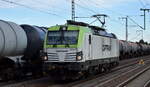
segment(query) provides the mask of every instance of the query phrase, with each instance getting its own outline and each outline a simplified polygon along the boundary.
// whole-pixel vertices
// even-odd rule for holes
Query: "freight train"
[[[66,25],[59,25],[53,26],[49,28],[27,25],[19,25],[15,23],[6,21],[0,20],[0,78],[3,80],[19,79],[20,77],[24,77],[31,74],[32,76],[41,75],[44,71],[57,79],[70,79],[75,78],[73,79],[79,78],[84,75],[94,74],[110,70],[112,68],[118,65],[119,61],[128,58],[141,56],[150,54],[150,45],[145,45],[147,44],[129,42],[121,40],[118,40],[115,34],[106,32],[105,28],[94,26],[81,22],[68,21]]]
[[[44,45],[44,49],[42,55],[43,60],[45,60],[43,69],[53,77],[53,78],[58,79],[69,79],[78,78],[84,75],[100,73],[101,72],[107,71],[114,67],[118,65],[119,61],[122,59],[146,55],[150,54],[150,45],[141,44],[139,43],[127,42],[122,40],[118,40],[115,34],[111,33],[107,33],[105,29],[100,27],[94,26],[81,22],[67,21],[67,24],[63,25],[59,25],[53,26],[49,28],[45,39]]]
[[[0,20],[0,78],[3,80],[17,79],[18,77],[23,76],[29,73],[33,75],[38,74],[42,72],[42,63],[40,55],[40,50],[42,50],[44,41],[44,39],[47,29],[43,27],[34,26],[28,25],[19,25],[15,23],[7,21]]]

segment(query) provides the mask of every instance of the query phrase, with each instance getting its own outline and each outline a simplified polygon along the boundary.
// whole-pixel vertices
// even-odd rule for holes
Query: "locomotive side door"
[[[89,49],[88,48],[89,52],[89,57],[90,61],[92,58],[92,54],[91,50],[92,50],[91,46],[92,42],[92,36],[90,35],[88,35],[88,39]]]
[[[84,52],[83,50],[85,56],[85,60],[91,60],[91,36],[88,34],[86,34],[84,41],[84,46],[83,44],[84,49],[83,47]]]

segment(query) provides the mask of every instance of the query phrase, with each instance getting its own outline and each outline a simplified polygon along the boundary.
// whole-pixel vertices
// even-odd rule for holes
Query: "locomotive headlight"
[[[47,61],[48,59],[47,55],[46,57],[45,55],[43,58],[44,61]]]
[[[81,60],[83,58],[81,56],[77,56],[77,60]]]
[[[76,60],[78,61],[82,60],[83,56],[82,51],[78,52],[77,53]]]
[[[47,53],[41,52],[41,57],[43,61],[47,61],[48,59]]]

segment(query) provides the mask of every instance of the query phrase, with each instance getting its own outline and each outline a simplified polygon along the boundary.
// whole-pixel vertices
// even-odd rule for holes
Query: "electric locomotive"
[[[50,74],[52,76],[56,76],[56,80],[58,76],[59,80],[60,78],[60,77],[64,79],[77,78],[77,76],[80,76],[87,73],[91,73],[90,74],[102,72],[110,69],[118,64],[119,60],[119,42],[117,38],[114,34],[110,33],[107,33],[105,29],[100,27],[94,26],[81,22],[67,21],[67,24],[63,25],[59,25],[53,26],[49,28],[45,39],[44,46],[44,51],[42,54],[44,62],[44,70]]]

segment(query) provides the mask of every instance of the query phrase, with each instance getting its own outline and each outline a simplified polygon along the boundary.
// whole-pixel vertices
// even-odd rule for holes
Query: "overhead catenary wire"
[[[139,27],[142,29],[145,29],[143,27],[136,22],[131,18],[128,16],[129,19]]]
[[[93,14],[97,14],[99,12],[95,11],[95,10],[88,8],[76,3],[75,4],[81,8],[86,10],[92,12]],[[112,21],[122,25],[122,23],[120,23],[120,22],[114,19],[112,20],[111,18],[110,19]],[[92,17],[76,17],[76,18],[92,18]],[[97,21],[96,20],[92,21],[90,24],[91,24]],[[87,4],[83,3],[83,1],[82,2],[80,1],[81,3],[85,5]],[[120,14],[118,13],[119,15],[123,15],[123,14]],[[114,11],[112,11],[113,13]],[[68,1],[68,0],[65,1]],[[93,3],[93,2],[92,2]],[[117,13],[116,14],[117,14]],[[115,21],[114,21],[115,20]]]
[[[107,17],[111,20],[110,21],[117,23],[121,25],[123,25],[123,23],[116,20],[117,19],[112,19],[111,17]]]
[[[84,15],[83,13],[83,10],[81,11],[81,9],[84,9],[84,13],[85,13],[85,10],[88,11],[88,12],[86,12],[87,13],[86,16],[88,16],[88,17],[94,14],[93,13],[92,10],[89,9],[90,9],[80,5],[80,4],[77,4],[76,0],[74,0],[74,5],[75,5],[77,11],[76,11],[76,14],[74,18],[76,19],[76,18],[83,18],[83,17],[80,17],[83,14]],[[72,3],[72,1],[71,0],[65,0],[67,3]],[[80,16],[78,16],[79,14]],[[81,9],[78,9],[81,8]],[[72,6],[72,5],[71,5]],[[89,12],[90,12],[90,13]]]
[[[6,2],[17,5],[22,6],[26,8],[33,9],[31,10],[35,10],[45,13],[49,14],[60,17],[62,16],[52,13],[48,12],[35,8],[29,6],[19,3],[7,0],[0,0]],[[91,9],[85,7],[79,4],[75,3],[77,5],[81,8],[85,9],[94,13],[98,13],[97,12]],[[132,19],[129,17],[129,19],[141,28],[143,28],[141,26]],[[97,3],[94,4],[97,5]],[[116,19],[115,22],[117,22]],[[120,13],[120,15],[121,15],[121,14]],[[114,20],[113,19],[113,21],[114,21]],[[118,21],[118,23],[119,23],[119,22]]]
[[[75,6],[76,5],[81,8],[88,11],[93,13],[97,13],[97,12],[89,8],[83,6],[75,2]],[[71,0],[65,0],[70,3],[69,1]]]
[[[82,0],[79,0],[80,3],[83,3],[81,4],[86,6],[85,10],[86,9],[94,13],[97,13],[99,11],[92,9],[93,8],[89,7],[89,4],[86,0],[86,2]],[[81,6],[81,5],[80,4],[80,6]],[[82,7],[83,7],[83,6],[82,5]]]
[[[81,8],[82,8],[93,13],[97,13],[97,12],[93,10],[80,5],[76,3],[75,4]]]
[[[103,6],[98,4],[91,0],[87,0],[92,3],[94,3],[92,4],[99,8],[102,8],[116,14],[117,15],[122,16],[126,15],[121,13],[120,13],[109,9],[104,7]]]
[[[63,8],[57,8],[53,5],[49,5],[48,3],[42,2],[39,0],[30,0],[35,3],[41,3],[44,7],[45,5],[53,9],[55,8],[56,9],[60,11],[61,13],[63,11],[68,12],[67,9]],[[53,11],[56,12],[58,11]],[[48,8],[48,10],[49,10],[49,9]],[[51,10],[50,9],[50,11],[51,11]]]
[[[120,16],[124,15],[124,14],[116,12],[112,10],[106,8],[101,5],[98,4],[93,1],[89,0],[88,1],[90,2],[94,5],[99,8],[100,7],[107,10],[112,12],[113,13],[117,14],[118,15],[122,15]],[[107,17],[111,20],[109,21],[115,22],[122,25],[122,23],[116,20],[111,18],[112,17]]]
[[[97,14],[99,12],[92,9],[83,6],[79,4],[75,3],[77,6],[79,6],[79,7],[88,11],[92,12],[93,14]],[[114,13],[118,15],[121,15],[121,16],[125,14],[119,13],[112,10],[107,9],[109,11],[113,12]],[[92,3],[95,4],[96,7],[101,7],[104,8],[104,7],[103,7],[99,5],[98,4],[90,0],[87,0]],[[122,25],[123,24],[116,20],[115,19],[112,19],[109,17],[110,20],[119,24],[121,24]],[[76,17],[76,18],[87,18],[87,17]],[[85,5],[87,4],[83,3],[84,1],[82,1],[82,2],[80,1],[81,3]],[[90,18],[89,16],[88,18]],[[65,0],[68,1],[68,0]],[[95,19],[94,22],[95,22]],[[86,2],[87,3],[87,2]],[[106,8],[105,8],[106,9]],[[92,22],[93,23],[93,22]]]
[[[29,9],[38,11],[44,13],[48,14],[59,17],[60,18],[67,19],[59,15],[49,12],[39,9],[28,6],[23,4],[12,1],[6,0],[0,0],[11,4],[12,4],[24,7]]]
[[[78,5],[80,7],[85,9],[94,13],[98,13],[97,12],[93,10],[80,5],[76,3],[76,5]],[[141,26],[131,18],[128,16],[130,20],[134,23],[139,27],[142,29],[144,28]],[[112,10],[107,9],[105,8],[107,10],[112,12],[118,15],[122,15],[120,16],[124,15],[124,14],[116,12]],[[93,1],[89,0],[87,0],[94,4],[98,7],[100,7],[104,8]],[[119,24],[123,24],[121,23],[120,23],[116,20],[112,19],[114,20],[111,19],[110,20]]]
[[[146,0],[145,1],[146,5],[150,5],[150,2],[149,2]]]
[[[90,24],[92,24],[98,20],[96,18],[95,20],[89,23]]]
[[[137,39],[141,34],[140,32],[139,34],[138,34],[134,37],[129,40],[129,41]]]
[[[143,8],[146,8],[146,6],[142,0],[138,0],[140,4],[141,4]]]
[[[92,3],[97,7],[100,7],[106,10],[111,11],[111,12],[116,14],[117,15],[123,16],[126,15],[119,12],[114,11],[106,8],[101,5],[98,4],[91,0],[87,0]],[[129,19],[139,27],[143,29],[141,26],[132,19],[131,18]],[[117,23],[118,22],[119,24],[123,24],[117,21],[118,20],[113,19],[112,21]],[[136,16],[140,16],[138,15],[130,15],[135,17]],[[129,14],[128,16],[130,16]],[[141,3],[142,3],[142,2],[141,1]],[[143,3],[143,5],[144,5],[144,4]],[[109,18],[110,18],[110,17],[109,16]]]

